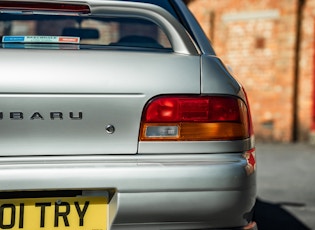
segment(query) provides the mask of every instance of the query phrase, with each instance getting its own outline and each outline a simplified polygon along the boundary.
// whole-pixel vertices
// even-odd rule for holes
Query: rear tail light
[[[72,13],[88,14],[91,12],[89,6],[84,4],[64,3],[59,3],[47,2],[45,3],[21,1],[0,1],[0,11],[8,12],[13,11],[54,11]]]
[[[150,101],[144,110],[142,117],[140,136],[140,141],[200,141],[223,140],[236,140],[248,138],[251,132],[250,116],[246,106],[242,100],[235,97],[225,96],[161,96]]]

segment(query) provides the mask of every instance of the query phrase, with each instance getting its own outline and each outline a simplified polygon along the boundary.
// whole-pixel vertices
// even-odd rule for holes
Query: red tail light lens
[[[71,4],[51,3],[53,2],[47,3],[30,2],[14,1],[0,1],[0,10],[4,10],[11,11],[9,10],[16,11],[56,11],[74,13],[88,14],[90,13],[90,9],[88,5],[80,4]]]
[[[163,97],[152,101],[148,107],[144,117],[144,122],[180,122],[184,121],[203,122],[233,121],[240,121],[240,112],[239,103],[237,99],[228,97],[196,97],[198,98],[183,97],[171,98],[167,97]]]
[[[235,97],[219,96],[163,96],[154,99],[147,105],[143,113],[140,136],[140,140],[144,141],[157,140],[182,140],[186,141],[205,140],[227,140],[244,139],[249,137],[249,115],[246,106],[243,101]]]

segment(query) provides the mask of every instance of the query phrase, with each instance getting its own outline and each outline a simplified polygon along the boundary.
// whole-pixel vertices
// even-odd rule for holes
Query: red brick
[[[241,0],[237,1],[231,0],[195,0],[189,2],[189,7],[211,39],[217,53],[225,63],[231,66],[238,79],[246,88],[251,105],[254,125],[257,138],[263,140],[287,142],[292,141],[294,84],[295,50],[297,32],[296,28],[297,22],[297,6],[298,0],[284,0],[280,1],[268,0]],[[310,132],[313,100],[312,95],[314,84],[313,80],[314,54],[314,30],[315,0],[308,0],[304,8],[302,24],[301,49],[299,65],[298,118],[298,134],[300,140],[306,140]]]

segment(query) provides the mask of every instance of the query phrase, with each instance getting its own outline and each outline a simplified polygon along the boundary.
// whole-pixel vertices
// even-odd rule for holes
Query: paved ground
[[[315,229],[315,147],[308,144],[269,144],[257,143],[258,177],[258,197],[256,207],[256,220],[258,224],[259,230],[285,229],[288,230],[304,230]]]

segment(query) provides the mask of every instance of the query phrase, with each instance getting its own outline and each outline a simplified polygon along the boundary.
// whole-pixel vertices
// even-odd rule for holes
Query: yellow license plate
[[[0,200],[0,229],[21,230],[67,230],[71,229],[78,230],[107,230],[108,216],[108,201],[106,197],[67,197],[63,198],[38,198],[16,199],[6,199]]]

